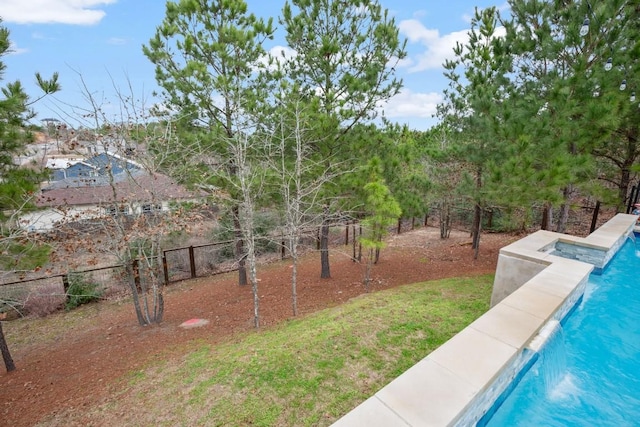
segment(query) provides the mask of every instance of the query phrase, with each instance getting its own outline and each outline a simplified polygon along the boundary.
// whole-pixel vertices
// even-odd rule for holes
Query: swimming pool
[[[491,309],[435,350],[334,423],[333,427],[349,427],[360,425],[369,427],[399,425],[416,427],[425,425],[466,427],[486,422],[508,391],[516,387],[526,372],[540,368],[533,363],[543,360],[540,356],[552,325],[557,324],[573,309],[580,312],[594,295],[597,284],[591,285],[583,298],[592,271],[611,271],[612,258],[620,260],[625,255],[615,256],[636,227],[636,215],[618,214],[588,236],[580,237],[539,230],[502,248],[499,254],[491,301]],[[564,372],[561,353],[554,353],[559,359],[550,372],[558,372],[556,379]],[[518,413],[515,422],[500,423],[496,420],[492,425],[527,425],[523,415]],[[617,314],[608,319],[604,316],[599,322],[618,322]],[[581,419],[588,425],[611,425],[611,422],[599,423]],[[548,425],[566,425],[563,421],[551,421]],[[625,415],[638,418],[633,408]],[[547,425],[535,420],[528,425]],[[581,395],[574,393],[577,399],[582,399]],[[622,304],[631,304],[623,300]]]
[[[583,297],[570,315],[563,319],[540,352],[536,360],[525,373],[521,374],[519,383],[495,410],[490,419],[481,420],[480,425],[499,426],[557,426],[602,425],[629,426],[640,425],[640,242],[629,239],[601,275],[591,274]]]

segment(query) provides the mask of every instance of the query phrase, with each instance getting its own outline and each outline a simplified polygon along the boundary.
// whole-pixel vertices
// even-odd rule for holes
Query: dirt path
[[[159,326],[143,328],[138,326],[130,304],[103,303],[81,308],[85,317],[81,326],[58,330],[44,322],[41,330],[35,327],[25,330],[35,338],[19,345],[10,344],[17,370],[11,373],[0,372],[0,424],[14,427],[34,425],[44,417],[63,411],[79,411],[107,399],[122,376],[155,360],[181,354],[180,347],[195,339],[213,343],[226,339],[238,332],[251,331],[253,310],[251,288],[237,286],[234,273],[188,281],[173,285],[167,291],[165,321]],[[425,228],[392,237],[388,248],[382,251],[380,262],[374,266],[372,290],[376,291],[404,284],[447,277],[495,273],[498,250],[517,237],[497,234],[483,235],[479,259],[474,261],[468,233],[454,232],[449,240],[440,240],[437,229]],[[299,265],[298,298],[300,316],[336,305],[365,292],[362,283],[363,266],[352,262],[346,253],[351,248],[339,247],[331,251],[331,279],[319,279],[319,259],[314,253],[306,256]],[[261,327],[266,328],[292,317],[290,281],[290,262],[282,261],[259,267]],[[208,319],[210,323],[204,327],[185,330],[177,326],[184,321],[195,317]],[[19,326],[8,321],[5,325],[6,333]],[[51,319],[66,315],[62,312]]]

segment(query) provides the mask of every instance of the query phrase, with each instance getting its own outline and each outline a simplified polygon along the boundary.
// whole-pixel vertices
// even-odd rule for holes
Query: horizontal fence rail
[[[194,245],[188,247],[169,249],[163,251],[163,256],[162,263],[165,283],[168,283],[232,271],[237,268],[233,260],[234,248],[234,241],[230,240],[210,244]]]
[[[0,283],[0,315],[7,305],[26,301],[49,293],[64,302],[69,298],[70,277],[95,285],[98,289],[105,290],[104,297],[129,292],[133,285],[139,290],[150,289],[151,285],[161,283],[167,284],[200,277],[205,277],[237,270],[238,266],[235,256],[235,240],[229,240],[212,243],[167,249],[162,251],[161,260],[156,257],[132,261],[131,268],[132,278],[128,277],[126,265],[119,264],[78,271],[70,271],[65,273]],[[331,224],[330,245],[352,245],[353,259],[357,260],[357,243],[363,232],[360,222],[356,219],[344,217]],[[573,206],[573,213],[568,222],[572,234],[578,235],[582,234],[586,235],[596,227],[601,206],[598,201],[592,205]],[[400,218],[396,225],[390,227],[388,232],[397,234],[424,226],[440,226],[442,215],[440,207],[433,207],[422,217]],[[450,229],[470,231],[473,218],[473,209],[469,207],[452,206],[447,209],[448,225]],[[268,238],[270,247],[258,255],[269,253],[284,260],[287,255],[287,238],[282,232],[276,231]],[[505,214],[498,209],[485,209],[483,213],[483,231],[500,231],[505,221]],[[301,234],[299,242],[301,249],[307,250],[319,249],[320,239],[320,228],[306,227]],[[529,211],[533,223],[540,223],[543,210],[533,209]],[[552,223],[558,220],[553,218]]]

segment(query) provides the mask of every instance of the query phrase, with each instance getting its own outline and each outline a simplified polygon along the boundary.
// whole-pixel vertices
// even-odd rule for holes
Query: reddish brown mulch
[[[66,410],[80,411],[107,399],[115,381],[125,374],[154,360],[170,357],[167,353],[180,354],[180,346],[194,339],[214,343],[240,332],[252,330],[253,302],[250,286],[238,287],[235,274],[193,280],[171,285],[167,293],[165,317],[162,325],[144,328],[138,326],[132,307],[128,304],[105,303],[83,308],[87,312],[86,326],[67,331],[53,344],[12,346],[12,354],[18,369],[11,373],[0,372],[0,424],[10,426],[30,426],[47,416]],[[515,236],[495,234],[483,235],[479,258],[474,261],[468,233],[454,232],[449,240],[440,240],[438,229],[426,228],[391,237],[389,248],[382,250],[380,262],[373,269],[372,291],[376,291],[408,283],[457,276],[469,276],[494,272],[499,249],[514,240]],[[316,254],[305,256],[299,265],[298,284],[299,316],[341,303],[363,293],[363,266],[352,262],[349,257],[350,248],[342,246],[331,250],[331,279],[319,279],[319,260]],[[259,283],[261,327],[266,328],[292,317],[291,296],[290,262],[284,261],[262,266],[258,270]],[[209,319],[210,323],[200,328],[184,329],[177,326],[191,318]],[[5,330],[12,326],[5,322]]]

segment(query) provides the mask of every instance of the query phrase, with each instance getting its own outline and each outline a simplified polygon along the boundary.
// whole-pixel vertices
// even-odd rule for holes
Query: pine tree
[[[26,122],[35,116],[29,107],[36,100],[30,100],[19,81],[6,84],[1,90],[0,103],[0,252],[10,256],[1,259],[3,269],[12,270],[41,262],[47,251],[25,239],[24,232],[16,224],[13,218],[17,217],[19,212],[29,206],[32,193],[37,189],[43,175],[39,172],[21,168],[14,161],[16,156],[22,154],[31,138]],[[9,30],[2,26],[0,21],[0,81],[6,68],[1,58],[10,52]],[[36,72],[36,79],[45,96],[60,90],[57,72],[48,80],[44,79]],[[2,329],[2,319],[0,319],[0,348],[7,372],[15,369]]]
[[[367,293],[370,289],[370,284],[372,268],[373,264],[378,262],[381,250],[385,245],[384,239],[388,233],[388,228],[401,216],[402,212],[399,204],[392,194],[380,175],[381,171],[380,159],[374,159],[369,164],[367,168],[369,172],[370,176],[369,182],[365,185],[363,189],[366,195],[366,201],[364,207],[365,213],[365,217],[362,222],[364,234],[360,239],[361,244],[367,251],[364,280],[364,283]]]
[[[507,77],[507,71],[511,65],[507,46],[498,34],[499,14],[495,8],[488,8],[481,11],[477,10],[471,24],[468,43],[464,45],[459,44],[454,48],[455,59],[446,61],[444,65],[446,70],[445,75],[449,80],[449,88],[444,92],[445,102],[438,106],[438,114],[451,131],[458,157],[464,161],[466,168],[461,184],[463,193],[467,194],[474,207],[472,231],[473,242],[472,247],[477,258],[479,250],[483,210],[491,203],[495,201],[487,191],[487,180],[494,165],[500,164],[505,152],[505,142],[500,133],[500,129],[504,122],[505,111],[502,104],[510,89],[510,83]]]
[[[188,122],[190,126],[200,129],[200,135],[205,137],[190,141],[191,145],[180,148],[188,152],[191,158],[203,159],[194,166],[201,174],[200,187],[205,188],[216,182],[223,186],[231,200],[236,242],[236,257],[239,268],[239,285],[247,284],[246,266],[247,252],[242,236],[240,204],[245,202],[245,195],[237,193],[239,178],[243,172],[238,169],[242,159],[238,157],[247,141],[247,134],[255,128],[256,123],[251,113],[260,101],[268,97],[264,87],[260,87],[255,70],[265,53],[262,43],[273,35],[272,21],[265,21],[248,12],[246,3],[242,0],[181,0],[177,2],[167,2],[165,18],[148,45],[143,47],[144,54],[156,65],[156,80],[163,89],[167,106]]]
[[[603,181],[605,188],[612,184],[618,189],[617,193],[608,197],[622,210],[628,205],[629,190],[633,181],[638,178],[640,170],[639,162],[640,158],[640,7],[632,2],[608,2],[606,7],[602,5],[589,9],[590,15],[589,30],[584,38],[586,43],[599,43],[599,55],[594,67],[596,71],[589,77],[603,83],[598,89],[597,98],[604,108],[616,111],[619,118],[619,124],[611,135],[601,140],[592,150],[598,161],[598,177]],[[606,70],[603,64],[607,64],[611,58],[611,69]]]
[[[355,125],[375,116],[377,105],[398,93],[401,87],[401,81],[395,77],[393,64],[406,56],[404,43],[400,41],[398,29],[393,19],[377,0],[292,0],[286,2],[283,11],[282,22],[285,28],[288,45],[297,53],[288,64],[287,75],[296,82],[301,91],[320,100],[319,111],[323,114],[319,118],[324,136],[314,148],[319,158],[344,160],[354,155],[345,142],[346,136]],[[330,277],[328,245],[332,193],[327,189],[324,209],[324,219],[320,233],[321,277],[326,278]],[[326,163],[325,170],[332,169],[338,165]]]
[[[514,91],[508,101],[510,116],[503,130],[511,142],[511,159],[503,165],[502,176],[522,195],[521,200],[535,200],[549,212],[552,206],[560,206],[560,213],[556,231],[565,231],[571,201],[577,192],[584,194],[604,194],[593,186],[599,174],[594,155],[606,158],[615,158],[622,176],[620,198],[624,201],[628,180],[623,177],[638,156],[634,141],[619,151],[621,145],[613,142],[623,140],[630,129],[631,138],[627,142],[633,141],[633,115],[630,108],[630,90],[618,90],[624,79],[630,87],[636,85],[637,58],[632,52],[637,52],[637,9],[630,2],[622,0],[594,3],[589,2],[510,0],[511,18],[505,22],[506,38],[512,53]],[[617,65],[605,67],[610,60]],[[542,228],[551,227],[546,221]]]

